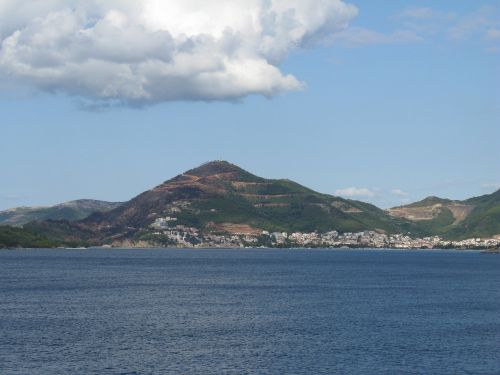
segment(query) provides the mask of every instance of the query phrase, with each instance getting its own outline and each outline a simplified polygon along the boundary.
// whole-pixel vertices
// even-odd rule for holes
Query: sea
[[[500,374],[500,255],[468,251],[325,250],[215,249],[98,249],[94,250],[0,250],[0,375],[33,374],[372,374]]]

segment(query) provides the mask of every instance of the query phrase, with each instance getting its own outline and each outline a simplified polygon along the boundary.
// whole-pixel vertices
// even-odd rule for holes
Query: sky
[[[225,0],[117,1],[49,0],[31,1],[0,0],[0,210],[20,206],[49,205],[80,198],[124,201],[184,171],[210,160],[227,160],[262,177],[291,179],[318,191],[371,202],[385,209],[433,195],[457,200],[488,193],[500,188],[500,5],[498,1],[448,0],[438,1],[247,0],[239,2]]]

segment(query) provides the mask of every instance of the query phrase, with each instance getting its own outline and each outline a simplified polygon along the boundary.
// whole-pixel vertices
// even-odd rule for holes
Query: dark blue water
[[[466,252],[333,251],[263,250],[124,250],[60,251],[39,250],[35,251],[0,251],[0,374],[351,374],[500,374],[500,256]]]

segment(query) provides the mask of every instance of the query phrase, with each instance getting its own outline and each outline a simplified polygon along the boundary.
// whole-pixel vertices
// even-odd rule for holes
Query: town
[[[300,232],[287,233],[283,232],[273,232],[263,231],[259,233],[202,233],[196,228],[176,224],[177,218],[167,217],[157,219],[150,227],[148,234],[149,241],[165,246],[205,248],[234,248],[255,247],[278,248],[364,248],[419,249],[500,249],[500,236],[486,239],[482,238],[474,238],[457,241],[445,240],[438,236],[426,237],[421,238],[413,237],[409,234],[389,234],[379,233],[375,231],[352,232],[340,233],[336,229],[325,233],[315,232],[306,233]]]

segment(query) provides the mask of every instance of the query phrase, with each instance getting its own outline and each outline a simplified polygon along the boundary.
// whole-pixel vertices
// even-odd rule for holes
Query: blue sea
[[[500,256],[466,251],[286,250],[32,250],[0,251],[0,374],[219,374],[500,374]]]

